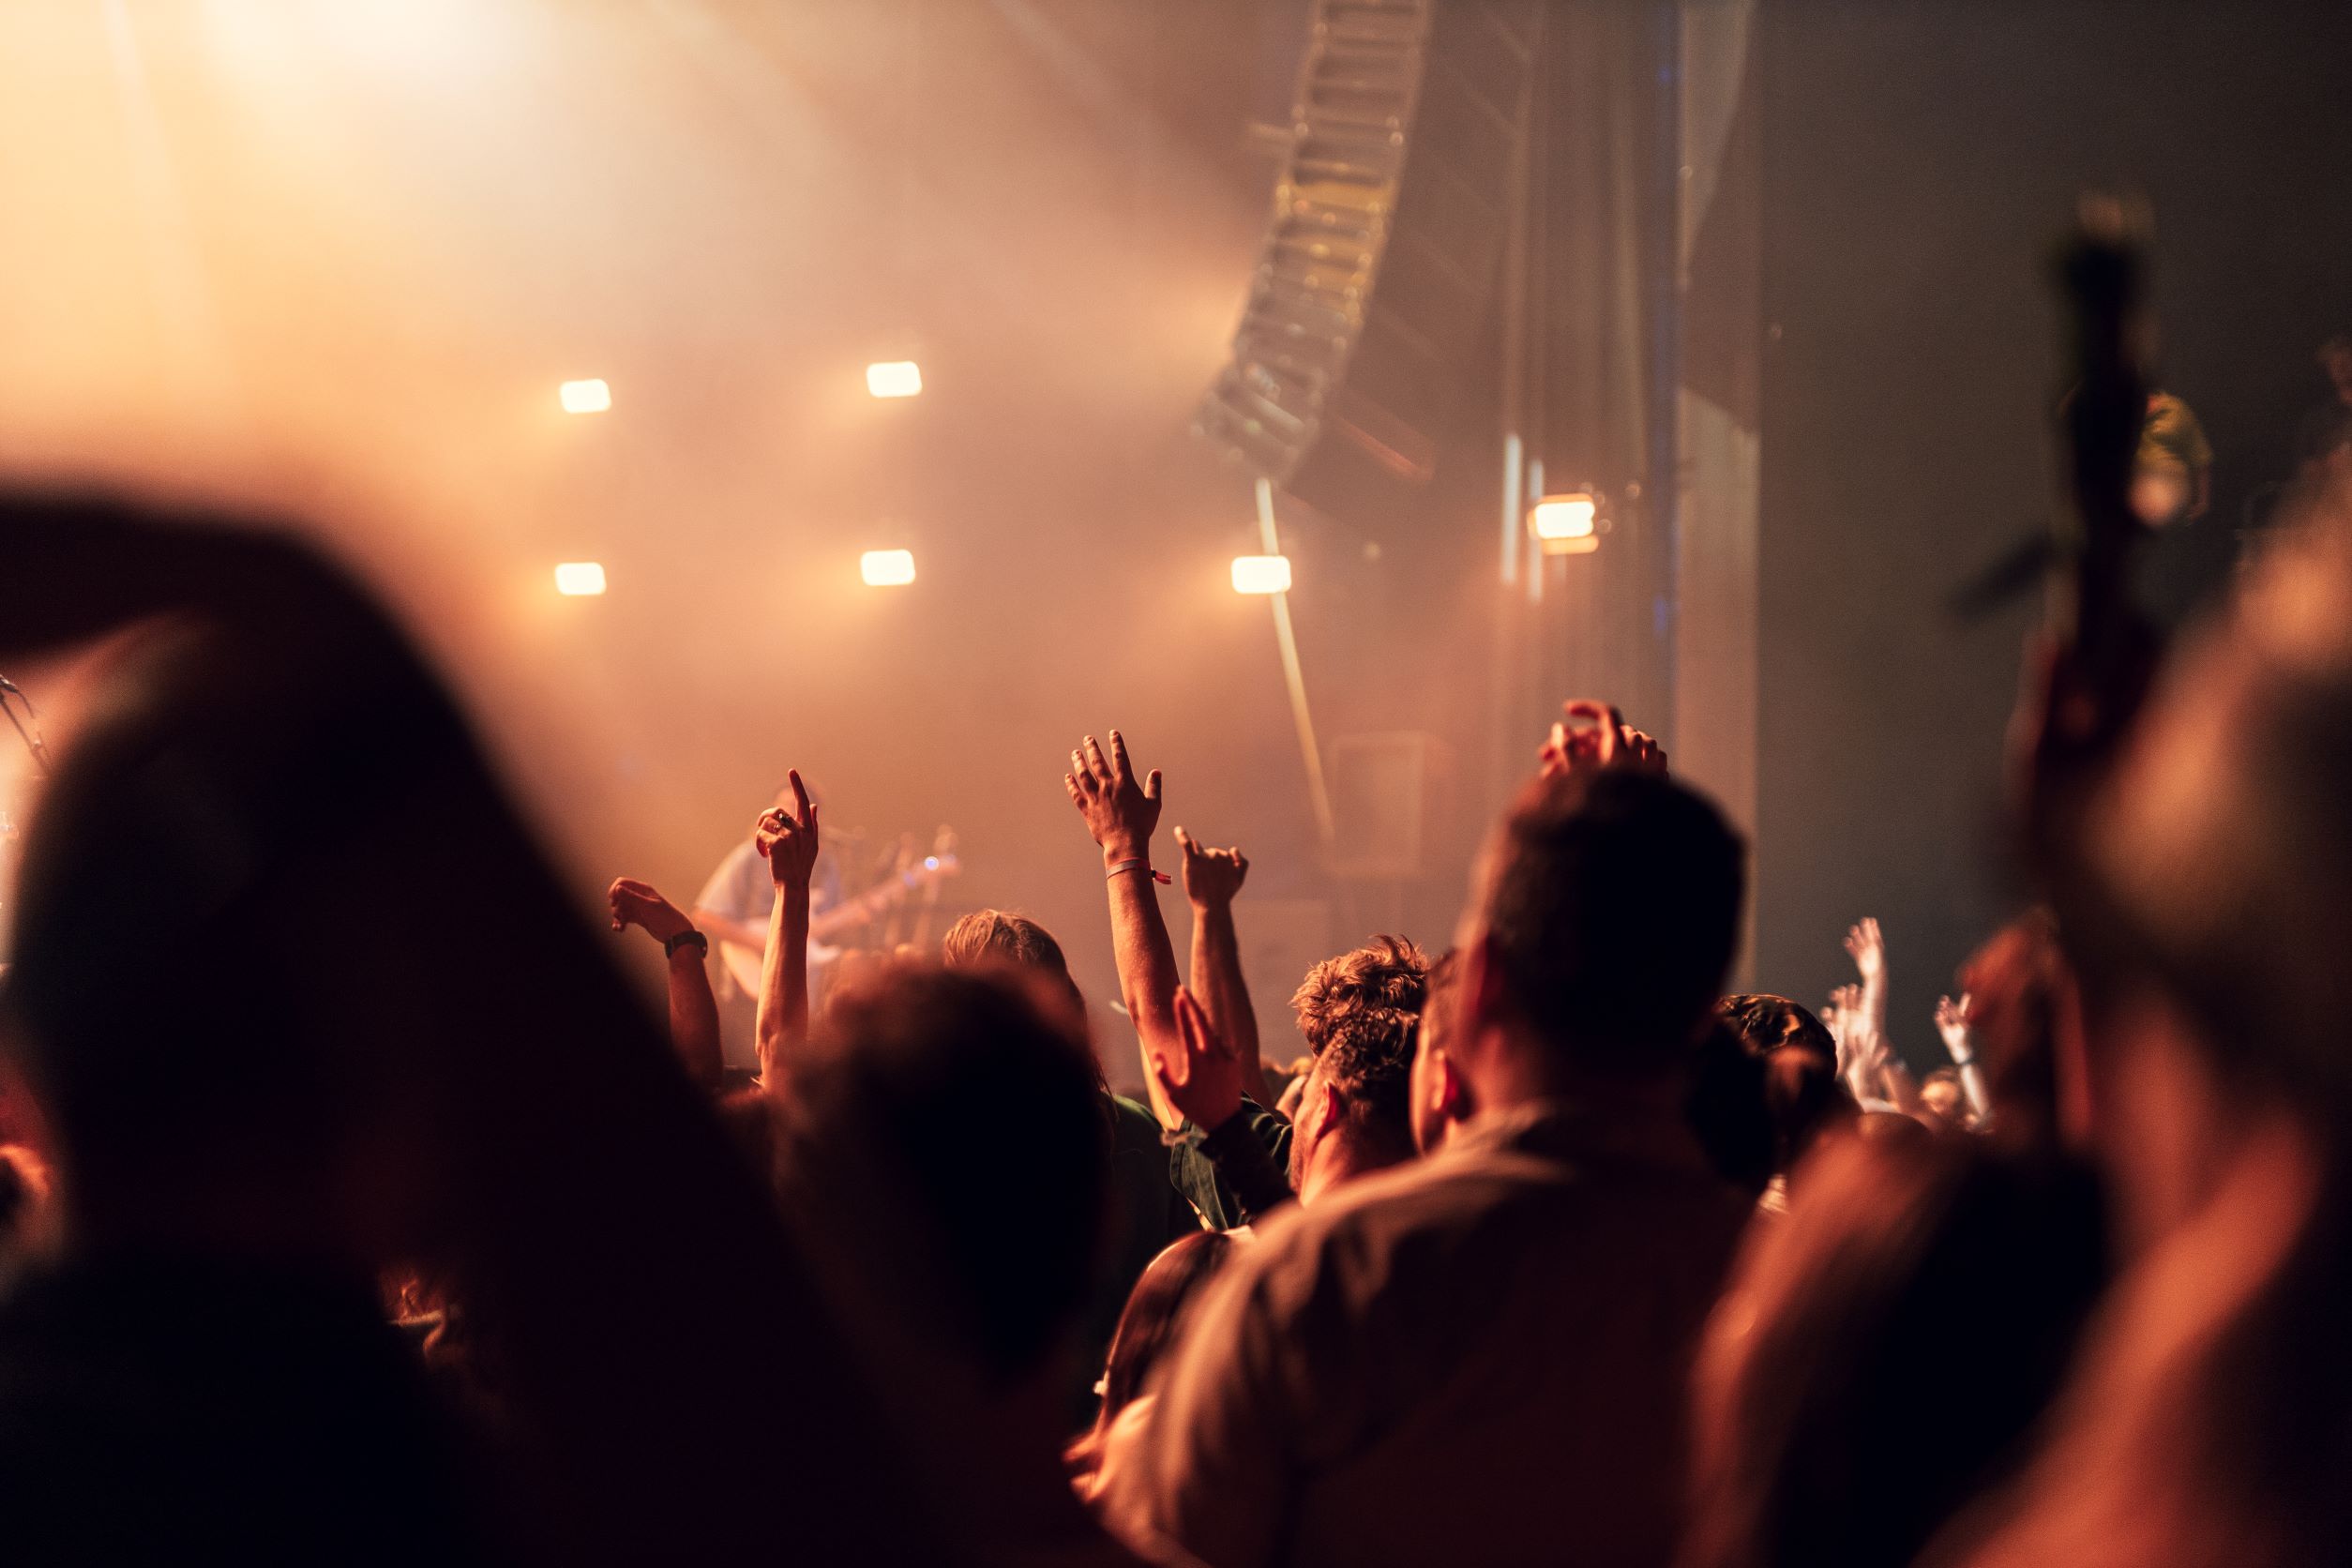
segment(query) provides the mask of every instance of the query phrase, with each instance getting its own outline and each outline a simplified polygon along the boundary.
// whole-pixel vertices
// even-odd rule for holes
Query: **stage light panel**
[[[913,361],[874,362],[866,368],[867,384],[870,394],[878,400],[918,396],[923,386],[919,366]]]
[[[1597,498],[1587,492],[1574,492],[1544,497],[1535,504],[1530,514],[1530,526],[1535,537],[1548,545],[1558,541],[1590,538],[1595,535],[1598,507]]]
[[[912,583],[916,576],[912,551],[901,549],[866,551],[862,554],[860,564],[861,576],[865,583],[871,586],[897,586]]]
[[[1231,562],[1231,583],[1235,592],[1245,595],[1268,595],[1288,592],[1292,582],[1291,564],[1286,556],[1278,555],[1238,556]]]

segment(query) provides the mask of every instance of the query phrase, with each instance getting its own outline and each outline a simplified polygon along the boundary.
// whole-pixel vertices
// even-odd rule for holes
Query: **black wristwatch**
[[[698,948],[706,958],[709,952],[709,941],[706,934],[698,929],[688,928],[664,940],[663,945],[666,957],[673,957],[680,947],[691,944]]]

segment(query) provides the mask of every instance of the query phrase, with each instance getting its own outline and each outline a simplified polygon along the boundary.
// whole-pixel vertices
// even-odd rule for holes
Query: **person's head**
[[[1123,1409],[1142,1394],[1165,1354],[1176,1343],[1187,1311],[1200,1290],[1230,1257],[1235,1241],[1229,1233],[1204,1230],[1184,1237],[1159,1252],[1138,1279],[1120,1318],[1109,1347],[1102,1384],[1097,1430],[1107,1429]]]
[[[1656,1092],[1678,1084],[1690,1068],[1736,944],[1744,884],[1742,845],[1711,804],[1678,782],[1624,768],[1531,781],[1488,847],[1463,936],[1455,1045],[1450,1048],[1473,1112],[1583,1085]]]
[[[1409,1083],[1428,966],[1422,950],[1401,937],[1379,936],[1366,945],[1315,965],[1292,998],[1302,1033],[1314,1057],[1299,1099],[1290,1151],[1291,1181],[1304,1200],[1335,1179],[1400,1162],[1414,1153]]]
[[[1685,1117],[1711,1166],[1724,1180],[1753,1196],[1761,1196],[1780,1170],[1778,1133],[1770,1094],[1769,1061],[1749,1051],[1736,1031],[1719,1020],[1702,1038],[1684,1104]]]
[[[448,786],[436,747],[450,744],[430,693],[403,686],[390,649],[313,644],[315,667],[279,670],[276,634],[301,647],[305,607],[296,598],[269,634],[198,615],[150,624],[117,642],[103,660],[98,701],[65,748],[28,833],[17,897],[17,948],[6,992],[6,1039],[53,1139],[68,1240],[286,1255],[369,1272],[418,1243],[448,1178],[416,1151],[433,1145],[435,1077],[451,1066],[445,1052],[404,1036],[429,1028],[430,983],[406,986],[402,954],[384,889],[431,866],[421,794]],[[340,667],[352,685],[340,695],[319,690]],[[173,910],[168,940],[158,940],[152,912]]]
[[[1837,1047],[1828,1029],[1815,1014],[1791,999],[1769,993],[1737,993],[1721,999],[1718,1015],[1749,1052],[1762,1063],[1763,1093],[1774,1132],[1776,1171],[1785,1175],[1794,1169],[1827,1132],[1851,1125],[1858,1108],[1837,1074]]]
[[[955,922],[942,939],[941,960],[947,968],[958,970],[1004,963],[1038,974],[1073,1011],[1073,1018],[1082,1029],[1085,1018],[1084,999],[1070,972],[1064,953],[1055,938],[1039,924],[1022,915],[994,909],[983,909],[964,915]]]
[[[1922,1109],[1942,1126],[1952,1129],[1964,1129],[1971,1123],[1965,1093],[1956,1068],[1943,1067],[1931,1071],[1919,1086],[1919,1097]]]
[[[1085,1300],[1106,1225],[1109,1150],[1092,1055],[1035,973],[1009,967],[957,969],[903,961],[882,969],[838,993],[814,1035],[778,1130],[779,1168],[793,1212],[816,1214],[839,1252],[848,1287],[875,1313],[895,1312],[900,1332],[943,1349],[994,1388],[1048,1376]],[[1008,1219],[1006,1195],[1018,1195],[1020,1215]]]
[[[1460,970],[1458,950],[1450,949],[1429,965],[1410,1082],[1414,1142],[1425,1155],[1441,1147],[1453,1127],[1467,1116],[1466,1097],[1448,1053],[1454,1036],[1456,988]]]

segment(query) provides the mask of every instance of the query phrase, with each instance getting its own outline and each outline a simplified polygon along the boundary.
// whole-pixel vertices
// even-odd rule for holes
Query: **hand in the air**
[[[1885,948],[1881,930],[1877,919],[1866,917],[1849,928],[1844,942],[1845,950],[1854,961],[1858,972],[1865,983],[1876,982],[1883,977],[1885,970]]]
[[[1956,1003],[1949,996],[1939,997],[1935,1015],[1936,1026],[1948,1052],[1956,1063],[1973,1055],[1970,1045],[1970,996],[1965,992]]]
[[[615,880],[607,892],[612,930],[620,931],[634,924],[657,941],[668,942],[671,938],[693,928],[690,918],[644,881],[626,877]]]
[[[1210,849],[1195,841],[1182,826],[1175,828],[1175,837],[1183,855],[1183,881],[1189,901],[1197,908],[1217,908],[1229,905],[1244,884],[1249,863],[1237,848]]]
[[[779,890],[795,888],[807,892],[820,850],[818,813],[796,770],[788,775],[796,804],[791,814],[777,807],[761,813],[754,823],[754,843],[758,852],[768,860],[772,881]]]
[[[1140,781],[1135,776],[1122,734],[1112,730],[1108,754],[1091,734],[1070,754],[1071,771],[1065,775],[1065,788],[1108,861],[1148,857],[1148,845],[1162,811],[1162,775],[1155,769]]]
[[[1666,751],[1651,735],[1628,726],[1616,707],[1589,700],[1570,700],[1562,704],[1563,718],[1553,725],[1548,739],[1538,754],[1542,777],[1552,778],[1581,771],[1619,766],[1666,776],[1668,762]]]
[[[1238,1056],[1216,1031],[1188,989],[1180,986],[1175,994],[1174,1012],[1183,1058],[1174,1062],[1155,1052],[1148,1057],[1154,1078],[1167,1102],[1187,1120],[1205,1130],[1214,1130],[1242,1108],[1242,1067]]]

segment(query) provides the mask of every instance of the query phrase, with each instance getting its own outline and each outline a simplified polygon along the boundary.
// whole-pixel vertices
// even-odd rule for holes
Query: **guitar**
[[[919,889],[928,889],[961,871],[959,858],[949,848],[905,865],[875,886],[811,917],[807,964],[813,988],[815,975],[840,957],[842,949],[826,941],[863,927],[901,903]],[[722,940],[717,944],[726,972],[746,997],[759,997],[765,951]],[[942,844],[953,845],[953,836],[942,830]]]

